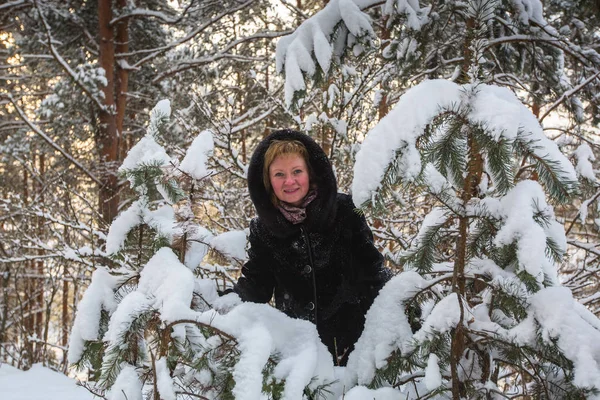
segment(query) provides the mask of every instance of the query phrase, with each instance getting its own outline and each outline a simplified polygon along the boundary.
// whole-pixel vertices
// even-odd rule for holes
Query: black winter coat
[[[307,135],[293,131],[285,130],[273,133],[259,144],[251,160],[248,172],[248,182],[250,194],[258,215],[250,224],[250,240],[249,259],[242,269],[242,275],[233,290],[244,300],[261,303],[269,302],[274,294],[276,307],[291,317],[309,320],[315,323],[321,339],[333,355],[337,355],[337,363],[344,365],[351,350],[362,332],[366,313],[380,289],[391,276],[389,270],[383,266],[383,258],[373,244],[373,236],[363,216],[356,209],[349,195],[338,194],[335,178],[329,161],[321,148]],[[264,153],[273,139],[297,139],[307,147],[313,172],[310,183],[317,183],[318,196],[307,207],[307,218],[303,223],[295,225],[287,221],[271,201],[262,181]]]

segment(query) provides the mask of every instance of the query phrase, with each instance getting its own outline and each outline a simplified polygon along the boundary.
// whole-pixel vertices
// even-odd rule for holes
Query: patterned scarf
[[[287,220],[293,224],[298,224],[303,222],[306,218],[306,207],[317,197],[317,193],[316,189],[311,189],[304,198],[300,206],[295,206],[291,204],[281,201],[279,203],[279,210]]]

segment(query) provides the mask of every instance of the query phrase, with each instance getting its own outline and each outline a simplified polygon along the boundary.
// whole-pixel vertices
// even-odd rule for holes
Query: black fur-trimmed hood
[[[308,231],[321,231],[328,228],[335,218],[336,208],[337,184],[330,161],[320,146],[311,138],[307,135],[293,130],[286,129],[274,132],[260,142],[252,156],[248,170],[248,186],[251,199],[256,209],[260,222],[277,237],[286,237],[298,231],[300,226],[291,224],[271,202],[269,194],[263,185],[263,176],[264,156],[272,140],[297,140],[304,144],[308,151],[310,164],[314,175],[311,184],[316,182],[318,194],[317,198],[311,202],[307,208],[307,218],[303,224]]]

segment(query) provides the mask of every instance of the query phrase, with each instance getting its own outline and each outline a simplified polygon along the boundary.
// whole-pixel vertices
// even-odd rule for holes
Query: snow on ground
[[[5,400],[91,400],[95,397],[85,389],[77,385],[75,380],[69,378],[62,374],[46,368],[39,364],[35,364],[29,371],[22,371],[7,364],[0,364],[0,399]]]

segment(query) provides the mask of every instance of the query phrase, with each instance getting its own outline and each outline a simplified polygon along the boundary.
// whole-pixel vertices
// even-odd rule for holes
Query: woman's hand
[[[214,301],[212,305],[215,310],[221,314],[225,314],[238,305],[242,303],[242,301],[238,294],[230,290],[229,291],[219,292],[219,297]]]

